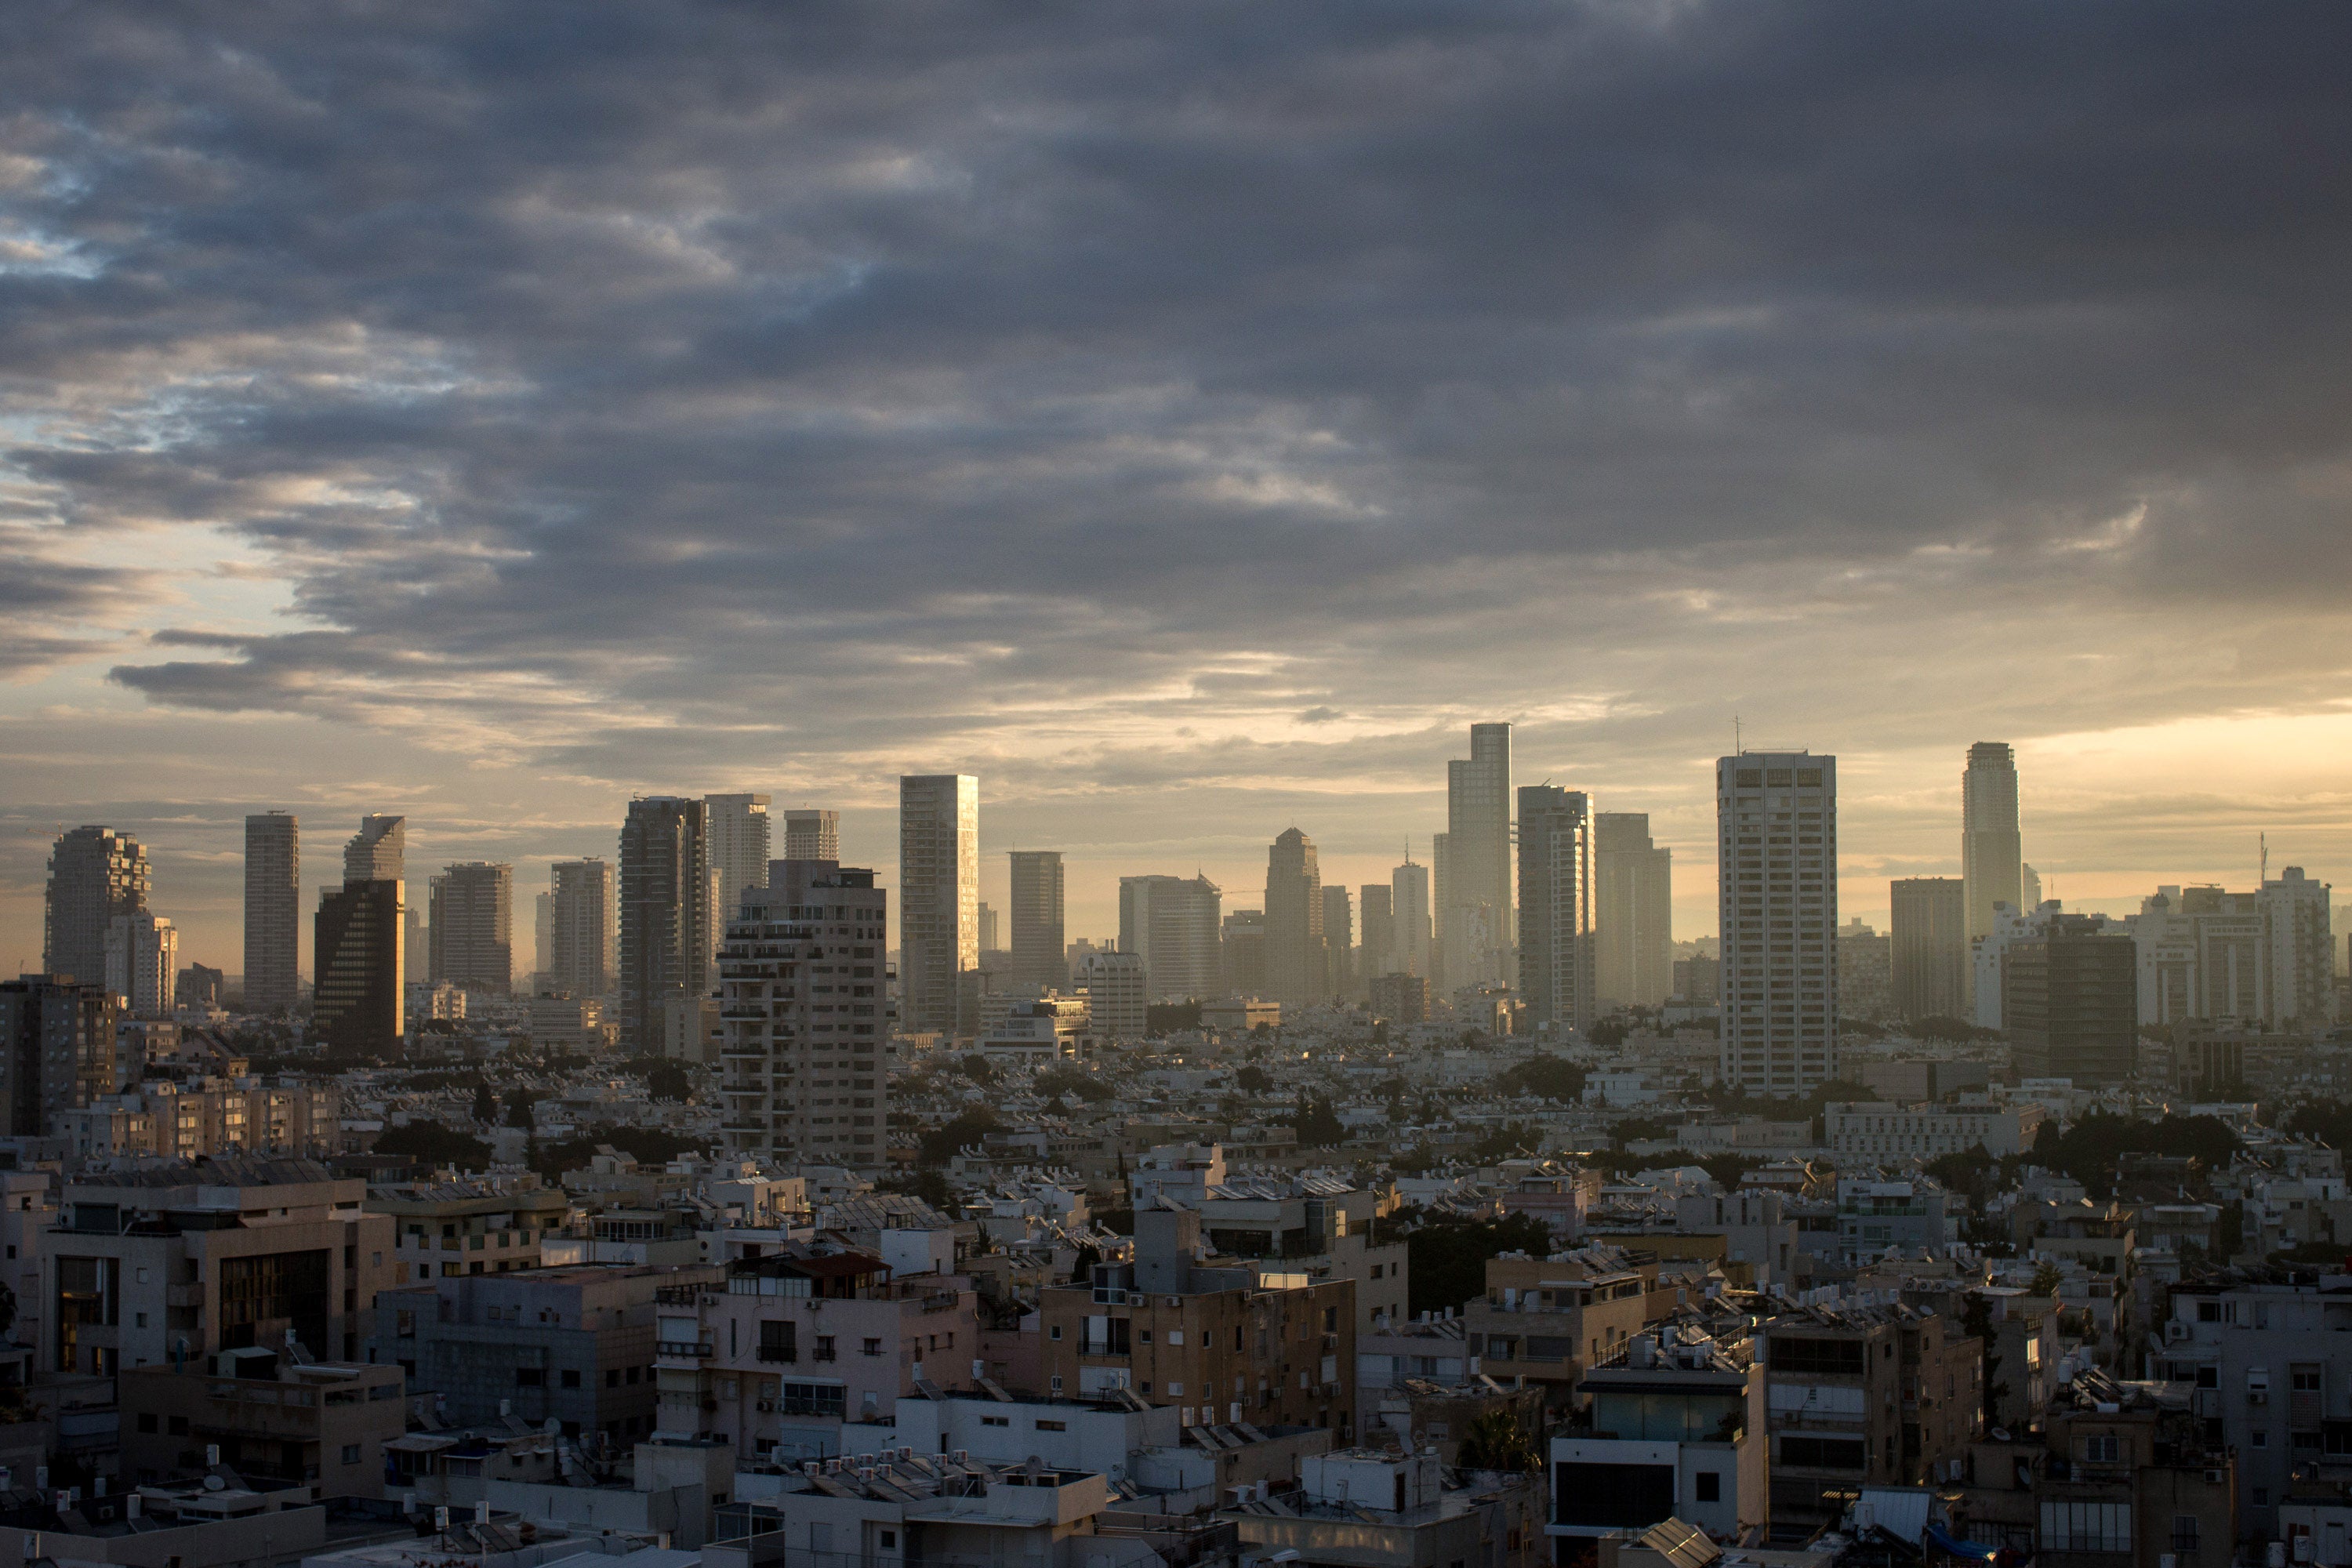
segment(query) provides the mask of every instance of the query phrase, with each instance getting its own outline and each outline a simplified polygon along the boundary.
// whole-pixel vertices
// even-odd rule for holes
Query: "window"
[[[518,1368],[515,1373],[515,1380],[517,1387],[543,1387],[545,1382],[543,1370],[536,1368]]]
[[[167,1429],[169,1435],[177,1436],[188,1435],[189,1426],[187,1418],[183,1415],[173,1415],[168,1417]]]
[[[2043,1552],[2126,1552],[2132,1549],[2131,1504],[2118,1503],[2044,1500],[2040,1504],[2041,1542]]]
[[[1783,1338],[1776,1334],[1769,1339],[1768,1353],[1772,1371],[1799,1373],[1861,1375],[1864,1370],[1864,1347],[1859,1341],[1809,1338]]]
[[[878,1356],[882,1354],[882,1340],[877,1337],[866,1337],[862,1342],[862,1352],[867,1356]]]
[[[2295,1368],[2291,1374],[2291,1388],[2294,1394],[2318,1394],[2321,1390],[2321,1373],[2317,1368]]]
[[[1039,1431],[1062,1432],[1066,1430],[1066,1423],[1061,1420],[1039,1419],[1034,1422],[1034,1429]]]
[[[621,1373],[618,1368],[606,1369],[605,1375],[605,1385],[608,1389],[620,1387]]]
[[[137,1431],[142,1434],[153,1434],[158,1432],[159,1426],[157,1415],[152,1413],[141,1413],[137,1418]]]
[[[2177,1514],[2172,1518],[2171,1537],[2172,1549],[2175,1553],[2193,1553],[2199,1550],[2199,1520],[2193,1514]]]
[[[1058,1325],[1053,1325],[1049,1331],[1049,1338],[1054,1341],[1060,1341],[1063,1337],[1062,1328]]]
[[[567,1389],[579,1389],[582,1384],[582,1373],[576,1369],[565,1369],[561,1373],[561,1386]]]
[[[341,1452],[341,1462],[345,1465],[355,1465],[361,1461],[361,1446],[356,1444],[342,1445]]]
[[[1721,1479],[1719,1471],[1701,1471],[1695,1475],[1695,1500],[1702,1502],[1717,1502],[1721,1500]]]
[[[897,1543],[897,1533],[893,1531],[886,1530],[879,1532],[879,1544],[883,1550],[895,1550]]]
[[[2198,1304],[2198,1321],[2201,1322],[2218,1322],[2221,1321],[2221,1303],[2211,1300],[2200,1300]]]
[[[2117,1435],[2109,1434],[2085,1436],[2082,1441],[2082,1457],[2085,1463],[2101,1464],[2118,1463],[2120,1444]]]
[[[981,1424],[985,1426],[1009,1427],[1009,1417],[984,1415],[981,1417]]]

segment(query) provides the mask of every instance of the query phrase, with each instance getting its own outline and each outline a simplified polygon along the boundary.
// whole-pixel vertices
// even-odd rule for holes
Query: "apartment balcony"
[[[714,1346],[710,1341],[688,1342],[657,1341],[656,1347],[656,1362],[682,1362],[698,1363],[714,1353]]]
[[[762,1344],[756,1347],[755,1357],[760,1363],[790,1364],[798,1363],[799,1358],[796,1346]]]

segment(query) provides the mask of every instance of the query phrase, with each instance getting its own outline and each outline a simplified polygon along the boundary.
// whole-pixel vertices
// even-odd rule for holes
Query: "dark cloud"
[[[792,756],[988,755],[1004,776],[1140,783],[1216,760],[1217,726],[1268,714],[1317,738],[1275,747],[1301,776],[1350,763],[1349,724],[1403,743],[1475,703],[1528,715],[1531,734],[1643,768],[1840,643],[1887,637],[1904,671],[1838,712],[1853,725],[1963,715],[2028,631],[2076,616],[2094,640],[2209,616],[2299,614],[2330,628],[2347,585],[2346,397],[2349,14],[2341,10],[1659,4],[926,6],[16,6],[0,24],[0,200],[21,243],[0,272],[9,458],[62,540],[196,524],[241,534],[291,582],[293,627],[166,627],[112,677],[159,704],[471,729],[565,769],[619,781]],[[2048,726],[2325,689],[2345,662],[2315,634],[2298,663],[2210,661],[2000,686],[2013,721]]]

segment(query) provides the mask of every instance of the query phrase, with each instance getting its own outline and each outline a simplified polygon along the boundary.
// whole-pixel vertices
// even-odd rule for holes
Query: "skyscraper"
[[[667,1010],[674,1004],[694,1004],[711,992],[713,947],[708,926],[712,906],[708,846],[708,808],[701,800],[657,795],[632,800],[622,832],[619,851],[619,1017],[623,1049],[632,1056],[658,1056],[665,1050]]]
[[[1835,757],[1801,752],[1743,752],[1717,760],[1718,864],[1722,1012],[1721,1075],[1726,1084],[1750,1095],[1798,1098],[1835,1076],[1837,1062],[1836,966],[1837,877]]]
[[[512,866],[507,863],[467,862],[452,864],[429,882],[429,977],[434,984],[446,983],[470,990],[503,994],[511,991],[513,972],[512,916]]]
[[[1354,924],[1349,891],[1343,883],[1321,887],[1322,925],[1327,964],[1325,984],[1327,995],[1344,998],[1353,995],[1358,984],[1354,963]]]
[[[1597,995],[1600,1005],[1660,1005],[1672,994],[1672,850],[1653,844],[1647,814],[1600,813],[1593,816],[1597,907]]]
[[[973,775],[902,775],[900,810],[900,972],[902,1023],[910,1032],[949,1034],[956,1027],[960,973],[978,965],[978,781]]]
[[[2335,1020],[2334,949],[2328,885],[2308,878],[2301,866],[2287,866],[2280,878],[2263,881],[2258,900],[2265,976],[2266,1022],[2275,1027],[2291,1024],[2315,1029]]]
[[[1471,756],[1448,762],[1448,816],[1444,902],[1438,914],[1447,990],[1475,984],[1511,983],[1516,977],[1511,955],[1514,938],[1511,838],[1512,772],[1510,724],[1481,723],[1471,726]]]
[[[1267,994],[1266,926],[1263,910],[1241,908],[1225,913],[1221,920],[1221,973],[1225,993],[1242,998],[1265,998]]]
[[[554,862],[551,869],[551,943],[545,984],[553,991],[582,999],[604,996],[611,989],[614,958],[615,902],[612,866],[599,858]]]
[[[347,879],[341,888],[323,890],[314,929],[313,1024],[331,1055],[386,1058],[398,1054],[404,1034],[403,938],[404,926],[402,882],[390,879]]]
[[[1588,795],[1547,785],[1522,786],[1517,793],[1519,836],[1517,907],[1520,986],[1531,1023],[1563,1029],[1589,1029],[1597,1011],[1596,854],[1594,819]]]
[[[1391,971],[1431,978],[1432,910],[1430,868],[1412,861],[1408,851],[1405,862],[1393,869],[1391,882],[1394,929]]]
[[[1095,951],[1086,953],[1076,964],[1073,977],[1076,984],[1086,992],[1092,1030],[1098,1037],[1110,1042],[1134,1041],[1145,1037],[1148,1017],[1145,969],[1140,955],[1126,951]]]
[[[534,898],[534,960],[531,973],[530,990],[536,995],[548,985],[546,976],[551,968],[554,947],[553,922],[553,894],[551,889],[537,892]]]
[[[1265,960],[1267,985],[1273,998],[1286,1010],[1308,1005],[1327,999],[1327,963],[1324,949],[1323,911],[1317,851],[1311,840],[1296,827],[1284,831],[1270,847],[1265,897]]]
[[[113,997],[95,977],[86,983],[42,973],[0,984],[0,1134],[37,1137],[49,1130],[49,1119],[58,1112],[89,1106],[96,1098],[114,1092],[116,1074],[117,1014]]]
[[[1368,988],[1371,981],[1400,969],[1394,959],[1395,924],[1392,913],[1392,888],[1385,884],[1364,884],[1359,889],[1358,899],[1361,929],[1360,940],[1358,967],[1360,983]]]
[[[787,860],[817,860],[839,862],[838,812],[830,809],[790,808],[784,812],[784,842],[780,858]]]
[[[731,916],[718,964],[725,1106],[721,1130],[730,1155],[766,1157],[779,1163],[837,1164],[863,1172],[883,1169],[887,1156],[887,1055],[894,1018],[887,984],[887,897],[869,869],[842,868],[830,861],[772,861]]]
[[[44,972],[100,987],[105,984],[107,932],[113,917],[145,911],[152,879],[145,848],[134,837],[100,826],[86,826],[66,832],[57,841],[49,862],[45,916]]]
[[[104,985],[135,1018],[154,1019],[166,1018],[172,1011],[179,953],[179,934],[169,920],[145,910],[111,917],[106,938]]]
[[[1990,934],[1994,928],[1993,905],[2002,901],[2023,910],[2018,777],[2011,747],[2004,742],[1980,742],[1971,745],[1963,776],[1963,820],[1962,872],[1965,888],[1967,934],[1971,939]]]
[[[347,842],[344,850],[344,882],[349,883],[374,880],[404,881],[404,816],[372,815],[362,817],[359,833]]]
[[[1144,963],[1147,1000],[1176,1001],[1213,999],[1224,991],[1220,952],[1222,890],[1203,876],[1185,879],[1169,874],[1121,878],[1119,916],[1119,950],[1139,955]]]
[[[742,889],[762,885],[772,853],[771,795],[763,794],[727,794],[706,795],[709,826],[709,861],[716,882],[718,911],[711,932],[714,942],[722,939],[726,921],[731,920]]]
[[[1444,832],[1432,835],[1430,873],[1432,898],[1430,909],[1433,931],[1429,948],[1430,976],[1433,993],[1444,993],[1449,972],[1445,945],[1445,910],[1452,906],[1450,867],[1450,835]]]
[[[1932,1016],[1969,1018],[1974,1010],[1969,936],[1966,931],[1965,881],[1951,878],[1896,879],[1890,883],[1892,923],[1891,952],[1893,1005],[1897,1016],[1906,1020]]]
[[[1011,971],[1008,983],[1013,993],[1068,990],[1070,984],[1064,917],[1065,873],[1061,853],[1048,850],[1015,850],[1010,852]],[[975,952],[978,944],[975,921]]]
[[[2125,1082],[2135,1068],[2137,1037],[2137,967],[2133,938],[2105,929],[2103,917],[2053,914],[2042,921],[2042,932],[2010,945],[2003,966],[2003,1026],[2010,1034],[2016,1068],[2021,1078],[2069,1078],[2078,1089]]]
[[[274,1016],[290,1011],[299,998],[299,819],[287,812],[272,811],[247,816],[245,825],[243,983],[246,1011]]]

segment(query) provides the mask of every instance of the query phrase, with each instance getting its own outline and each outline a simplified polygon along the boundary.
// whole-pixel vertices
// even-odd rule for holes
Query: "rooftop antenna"
[[[2267,843],[2265,831],[2258,836],[2260,844],[2260,864],[2257,887],[2258,890],[2267,882]]]
[[[1735,755],[1739,754],[1742,749],[1742,735],[1740,716],[1735,713]]]

